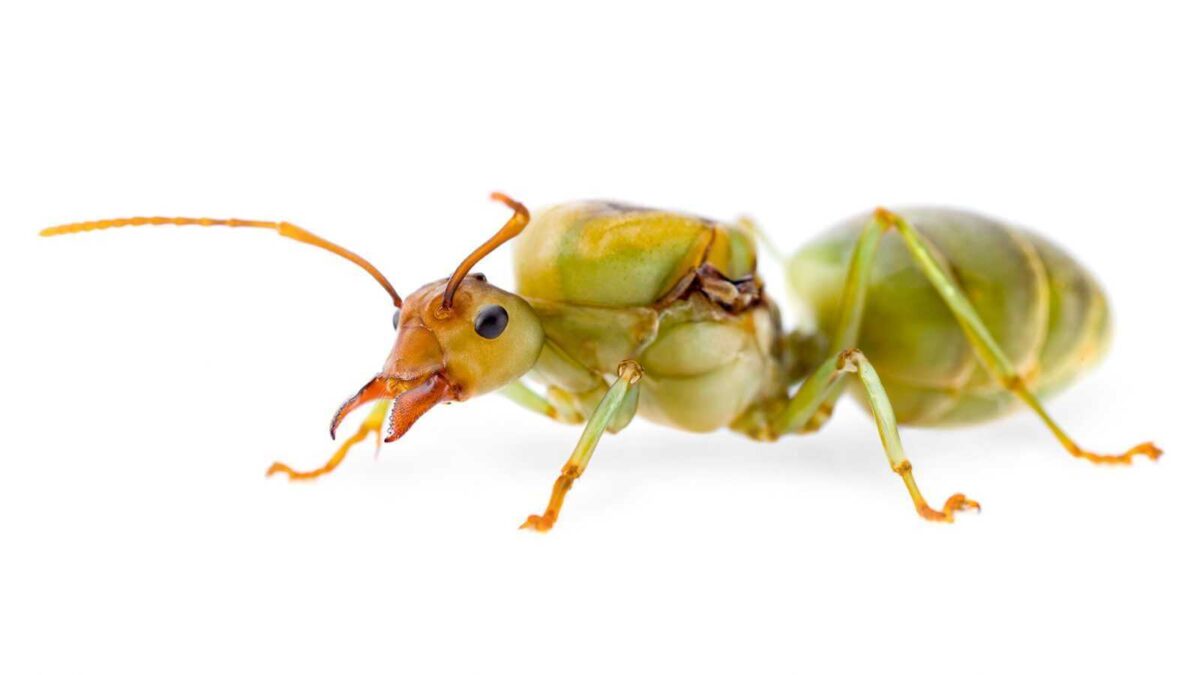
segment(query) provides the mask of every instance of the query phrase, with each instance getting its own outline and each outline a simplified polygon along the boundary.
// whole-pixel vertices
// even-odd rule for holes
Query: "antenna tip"
[[[520,202],[513,199],[504,193],[498,192],[492,192],[490,195],[490,199],[503,203],[515,211],[523,213],[528,213],[526,207]]]

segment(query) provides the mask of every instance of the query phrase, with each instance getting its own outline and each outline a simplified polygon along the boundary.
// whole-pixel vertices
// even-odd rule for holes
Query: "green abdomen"
[[[1106,297],[1093,277],[1059,248],[1041,237],[975,214],[947,209],[909,209],[899,211],[917,228],[954,276],[1014,365],[1040,394],[1050,394],[1066,386],[1101,357],[1108,342],[1110,329]],[[883,237],[870,278],[859,346],[880,372],[901,423],[920,425],[959,424],[990,420],[1013,409],[1018,401],[996,384],[978,361],[955,319],[912,260],[898,235],[892,231]],[[829,335],[837,321],[843,284],[852,249],[870,216],[863,216],[839,225],[797,253],[788,266],[789,280],[795,292],[812,312],[813,327]]]

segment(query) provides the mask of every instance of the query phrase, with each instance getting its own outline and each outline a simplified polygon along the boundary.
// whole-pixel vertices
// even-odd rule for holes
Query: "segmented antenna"
[[[390,295],[396,308],[403,306],[401,298],[387,279],[375,266],[357,254],[290,223],[247,220],[180,217],[136,217],[130,218],[89,221],[50,227],[40,231],[40,236],[53,236],[128,226],[161,225],[173,225],[177,226],[192,225],[205,227],[216,226],[253,228],[274,230],[280,235],[333,253],[354,263],[369,273]]]
[[[513,209],[514,213],[499,231],[470,254],[462,261],[448,281],[443,298],[442,309],[446,310],[451,309],[454,295],[459,286],[474,265],[504,243],[520,234],[530,219],[530,214],[524,205],[499,192],[493,192],[489,198],[501,202]]]

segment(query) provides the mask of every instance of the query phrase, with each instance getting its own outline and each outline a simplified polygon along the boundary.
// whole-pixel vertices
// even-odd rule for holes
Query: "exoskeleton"
[[[379,271],[364,259],[289,223],[187,218],[136,218],[78,223],[43,230],[46,236],[130,225],[211,225],[264,228],[338,254],[366,269],[394,300],[396,341],[381,370],[336,412],[330,434],[352,410],[375,403],[358,430],[321,468],[300,472],[278,462],[267,471],[303,481],[331,472],[354,445],[372,434],[394,442],[433,406],[499,391],[530,411],[567,423],[586,425],[557,480],[544,513],[529,516],[522,526],[546,532],[556,523],[567,491],[584,472],[604,431],[619,432],[636,416],[697,433],[729,428],[763,441],[821,428],[847,385],[873,415],[891,469],[900,476],[922,518],[947,522],[978,503],[958,492],[933,509],[919,491],[897,430],[898,425],[944,425],[986,422],[1024,404],[1040,417],[1070,454],[1099,463],[1128,464],[1136,454],[1156,459],[1162,452],[1149,442],[1112,456],[1084,451],[1049,417],[1040,399],[1066,386],[1104,354],[1111,330],[1106,298],[1094,278],[1057,246],[1032,233],[969,212],[947,209],[874,210],[829,230],[786,262],[789,285],[803,317],[798,327],[786,330],[757,273],[756,233],[750,222],[722,223],[682,213],[597,201],[561,204],[530,215],[522,204],[496,193],[515,213],[498,233],[469,255],[450,277],[420,287],[403,300]],[[515,293],[501,290],[470,271],[484,256],[515,237]]]

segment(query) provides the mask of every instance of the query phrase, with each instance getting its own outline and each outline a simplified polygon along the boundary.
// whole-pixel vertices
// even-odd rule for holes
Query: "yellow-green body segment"
[[[644,370],[635,411],[651,420],[694,431],[708,431],[728,426],[748,408],[784,392],[786,384],[778,366],[779,323],[771,305],[764,301],[735,314],[700,292],[671,294],[687,276],[707,264],[729,279],[753,277],[756,265],[752,232],[696,217],[602,202],[580,202],[556,206],[536,214],[515,246],[517,293],[531,303],[541,320],[547,338],[533,375],[550,387],[551,397],[585,415],[606,390],[621,361],[636,360]]]
[[[961,210],[924,208],[897,211],[921,234],[933,255],[948,269],[1026,383],[1042,397],[1062,389],[1103,355],[1111,334],[1107,299],[1095,279],[1060,248],[1038,235]],[[878,369],[901,424],[937,425],[985,421],[1015,409],[1021,402],[985,371],[953,314],[918,268],[896,232],[883,236],[871,271],[858,346]],[[871,216],[865,215],[836,226],[800,250],[787,264],[790,287],[810,313],[810,326],[826,332],[837,319],[850,251]]]

